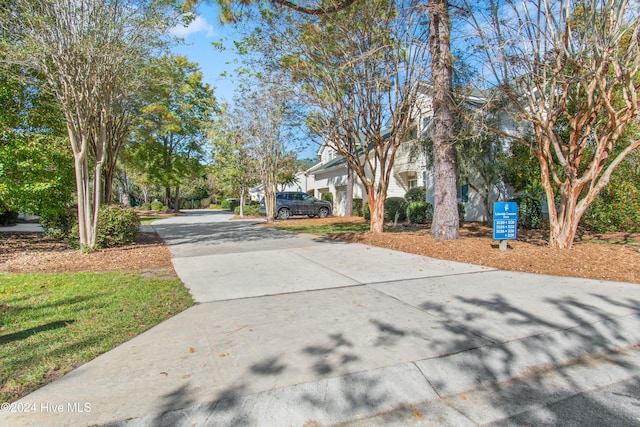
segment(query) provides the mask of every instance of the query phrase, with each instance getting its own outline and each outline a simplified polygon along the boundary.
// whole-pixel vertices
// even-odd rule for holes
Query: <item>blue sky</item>
[[[219,23],[217,6],[204,4],[198,7],[199,16],[186,28],[181,26],[172,29],[171,34],[183,38],[185,43],[172,49],[173,53],[186,56],[192,62],[198,63],[203,74],[203,80],[215,88],[215,94],[220,102],[225,101],[231,103],[235,86],[233,79],[220,77],[224,71],[232,75],[236,66],[232,62],[238,58],[233,51],[233,40],[240,38],[231,25],[223,25]],[[212,42],[221,42],[228,48],[222,52],[212,46]]]
[[[239,33],[230,25],[223,25],[219,23],[218,6],[203,4],[196,9],[199,15],[187,28],[180,26],[172,29],[171,34],[183,38],[185,43],[172,49],[173,53],[186,56],[192,62],[198,63],[203,74],[203,80],[215,88],[215,96],[219,102],[227,102],[231,105],[236,85],[232,77],[220,77],[225,72],[229,75],[235,75],[235,69],[240,65],[233,62],[239,60],[233,49],[233,41],[240,39]],[[302,158],[315,158],[319,146],[311,144],[299,150],[298,156]],[[223,52],[213,47],[212,42],[221,42],[226,48]]]

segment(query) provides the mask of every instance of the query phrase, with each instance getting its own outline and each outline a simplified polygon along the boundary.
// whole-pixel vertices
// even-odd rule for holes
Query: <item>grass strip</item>
[[[367,232],[370,230],[370,226],[368,222],[348,222],[326,223],[312,223],[312,219],[302,224],[295,222],[297,221],[284,222],[280,222],[270,227],[281,230],[318,235],[324,235],[346,233],[352,233]],[[388,227],[384,226],[384,232],[399,232],[408,231],[401,228]]]
[[[105,272],[99,273],[28,274],[0,274],[0,402],[11,402],[34,390],[189,307],[193,304],[192,297],[178,278],[146,278],[137,273],[129,272]]]
[[[139,215],[140,224],[143,225],[148,225],[158,220],[167,218],[169,216],[165,215],[163,216],[159,215],[141,216]]]

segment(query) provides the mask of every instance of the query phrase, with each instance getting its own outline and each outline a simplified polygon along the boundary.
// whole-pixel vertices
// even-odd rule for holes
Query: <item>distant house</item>
[[[307,192],[307,183],[308,181],[306,175],[305,176],[306,171],[301,171],[296,173],[294,178],[294,182],[283,186],[278,186],[277,191],[292,191]],[[256,201],[260,201],[264,195],[263,185],[259,183],[259,185],[252,187],[248,190],[250,199]]]

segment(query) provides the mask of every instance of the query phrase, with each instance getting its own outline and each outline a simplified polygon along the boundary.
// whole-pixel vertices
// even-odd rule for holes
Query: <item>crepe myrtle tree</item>
[[[1,42],[5,60],[39,73],[45,81],[44,87],[53,94],[60,106],[65,119],[74,162],[78,208],[79,239],[81,247],[91,250],[96,244],[98,214],[103,194],[103,179],[102,170],[106,160],[107,128],[114,105],[123,92],[119,90],[123,85],[139,78],[139,60],[159,46],[166,29],[172,25],[176,10],[172,1],[128,0],[9,0],[0,3],[0,26],[3,36]]]
[[[228,189],[226,193],[239,195],[240,203],[240,216],[244,216],[245,195],[250,187],[259,183],[258,164],[257,159],[249,155],[249,139],[243,129],[244,117],[232,113],[228,104],[223,103],[208,133],[212,149],[211,158],[211,170],[222,184]]]
[[[528,146],[540,165],[542,187],[546,196],[550,227],[549,245],[553,248],[565,249],[571,248],[582,216],[611,178],[613,172],[640,144],[637,133],[628,138],[622,136],[639,118],[640,62],[640,19],[636,3],[624,0],[585,0],[576,2],[568,0],[514,1],[490,0],[487,7],[474,9],[468,2],[470,22],[477,28],[477,44],[485,62],[497,102],[511,118],[514,125],[493,129]]]
[[[293,139],[288,119],[291,113],[289,101],[290,93],[287,86],[278,75],[263,75],[259,78],[254,79],[248,84],[244,85],[236,101],[237,108],[235,115],[243,118],[236,132],[237,137],[241,144],[246,149],[245,153],[257,169],[257,174],[263,184],[267,222],[273,222],[275,218],[277,184],[281,179],[281,173],[292,155],[285,142]]]
[[[248,48],[262,53],[257,63],[265,69],[277,69],[289,78],[295,88],[296,100],[306,108],[306,123],[310,132],[343,156],[363,184],[371,214],[371,232],[382,233],[384,221],[384,203],[397,151],[401,143],[408,138],[415,124],[419,83],[425,79],[427,49],[424,19],[427,9],[419,2],[410,0],[398,2],[376,0],[367,2],[356,2],[348,8],[329,14],[312,17],[289,13],[285,10],[277,8],[263,15],[262,23],[247,40]]]

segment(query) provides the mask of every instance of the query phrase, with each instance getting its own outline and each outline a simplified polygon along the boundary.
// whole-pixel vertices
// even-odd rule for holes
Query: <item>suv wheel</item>
[[[290,211],[288,208],[280,208],[277,216],[279,219],[286,220],[291,216]]]
[[[322,218],[326,218],[329,214],[329,209],[326,207],[321,207],[318,212],[318,217]]]

